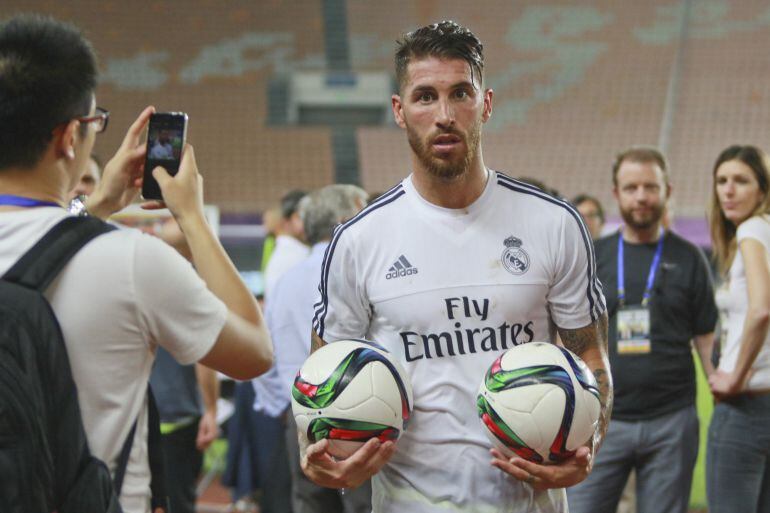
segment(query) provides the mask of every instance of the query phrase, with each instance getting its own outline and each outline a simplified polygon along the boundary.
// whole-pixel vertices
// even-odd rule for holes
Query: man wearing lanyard
[[[706,373],[713,371],[710,358],[717,315],[708,265],[700,249],[673,233],[664,231],[661,220],[671,190],[665,157],[654,148],[634,147],[619,154],[612,167],[615,198],[625,224],[617,233],[596,241],[597,271],[604,288],[609,315],[609,352],[615,389],[615,403],[608,432],[592,473],[586,480],[568,491],[570,513],[614,513],[630,471],[637,471],[637,509],[639,513],[686,513],[688,505],[692,475],[698,449],[698,421],[695,409],[695,373],[690,341],[694,341]]]

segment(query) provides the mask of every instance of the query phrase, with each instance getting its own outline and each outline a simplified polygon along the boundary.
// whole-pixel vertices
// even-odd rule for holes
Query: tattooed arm
[[[607,341],[608,321],[606,311],[597,321],[583,328],[570,330],[558,328],[559,334],[565,347],[579,356],[587,365],[595,377],[599,388],[601,408],[598,428],[593,438],[592,451],[595,454],[600,446],[608,427],[613,401],[613,389],[608,356]]]
[[[507,458],[495,449],[491,450],[493,458],[492,464],[538,490],[568,487],[583,481],[591,471],[594,455],[598,449],[606,432],[609,421],[613,399],[612,383],[607,352],[607,316],[605,312],[597,321],[585,327],[577,329],[558,329],[559,335],[564,346],[574,352],[583,359],[596,378],[600,392],[601,410],[598,428],[588,446],[578,448],[574,456],[556,465],[542,465],[524,460],[518,457]]]

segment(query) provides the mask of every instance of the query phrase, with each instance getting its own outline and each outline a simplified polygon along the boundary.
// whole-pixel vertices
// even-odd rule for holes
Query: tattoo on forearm
[[[607,346],[607,317],[605,313],[595,322],[585,327],[576,329],[566,329],[558,328],[559,334],[565,347],[578,355],[583,354],[585,350],[592,346],[599,346],[606,354]]]
[[[606,313],[594,323],[586,327],[572,330],[559,328],[559,334],[565,347],[582,357],[588,350],[595,349],[589,352],[593,355],[591,362],[587,362],[591,368],[599,389],[601,409],[598,429],[594,441],[594,450],[598,448],[605,433],[609,422],[613,401],[612,377],[609,371],[609,364],[607,354],[607,332],[608,320]]]

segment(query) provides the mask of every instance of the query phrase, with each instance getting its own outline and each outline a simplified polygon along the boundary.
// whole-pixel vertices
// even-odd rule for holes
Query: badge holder
[[[616,317],[617,339],[617,353],[624,356],[631,355],[649,354],[651,350],[651,323],[649,305],[652,289],[662,253],[664,234],[661,230],[656,250],[648,275],[646,286],[641,305],[634,305],[626,306],[625,301],[624,272],[624,248],[623,235],[619,232],[617,271],[618,269],[618,295],[619,307]]]

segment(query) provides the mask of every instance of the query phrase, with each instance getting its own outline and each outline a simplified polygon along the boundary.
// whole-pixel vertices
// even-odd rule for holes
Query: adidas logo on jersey
[[[414,267],[405,257],[403,254],[398,259],[388,270],[386,277],[388,280],[401,277],[418,274],[418,268]]]

